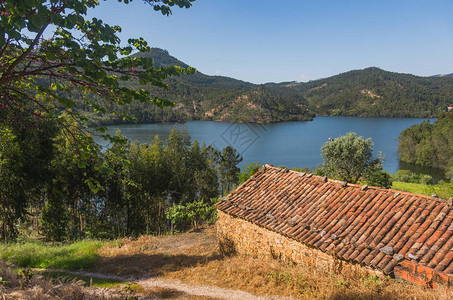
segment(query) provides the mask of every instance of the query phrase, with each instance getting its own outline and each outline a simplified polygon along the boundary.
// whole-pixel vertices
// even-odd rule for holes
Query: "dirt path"
[[[146,290],[157,288],[172,290],[180,292],[186,295],[198,297],[205,297],[217,299],[244,299],[256,300],[261,299],[265,300],[282,299],[292,299],[288,297],[274,296],[256,296],[244,291],[222,288],[214,286],[203,286],[184,283],[178,280],[159,278],[143,278],[139,279],[131,277],[111,275],[89,272],[82,271],[52,270],[68,273],[74,275],[79,275],[89,277],[126,281],[130,281],[140,285]]]

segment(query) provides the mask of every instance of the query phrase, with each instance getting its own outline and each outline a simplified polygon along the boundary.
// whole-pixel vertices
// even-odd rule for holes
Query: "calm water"
[[[399,168],[399,162],[397,149],[398,143],[397,139],[401,131],[414,124],[420,124],[424,119],[402,118],[403,119],[387,118],[326,117],[316,117],[314,121],[300,122],[289,122],[264,125],[252,124],[243,124],[203,121],[193,121],[177,125],[181,129],[186,126],[193,140],[196,139],[202,144],[212,145],[220,150],[229,145],[235,147],[243,157],[242,167],[256,161],[277,166],[283,165],[290,168],[299,167],[315,167],[323,161],[320,152],[321,146],[330,138],[334,138],[350,132],[355,132],[360,136],[367,138],[371,137],[374,143],[374,150],[375,156],[379,150],[385,156],[384,169],[394,174]],[[166,140],[175,124],[142,124],[140,125],[122,125],[109,127],[110,133],[114,133],[117,128],[132,141],[151,142],[156,134],[163,140]]]

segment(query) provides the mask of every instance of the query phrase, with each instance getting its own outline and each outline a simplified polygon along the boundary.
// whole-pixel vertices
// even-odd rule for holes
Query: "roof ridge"
[[[453,205],[453,198],[447,199],[420,194],[413,193],[405,191],[392,189],[390,187],[389,189],[381,187],[364,185],[351,183],[343,181],[330,178],[326,176],[315,175],[314,173],[309,173],[296,171],[288,168],[284,168],[276,167],[270,164],[266,164],[261,167],[265,170],[268,168],[275,170],[286,170],[290,172],[302,174],[312,174],[312,176],[321,180],[325,180],[326,177],[328,182],[343,184],[347,183],[346,184],[353,187],[370,189],[377,190],[383,190],[391,192],[420,197],[428,200],[441,202],[446,204]]]

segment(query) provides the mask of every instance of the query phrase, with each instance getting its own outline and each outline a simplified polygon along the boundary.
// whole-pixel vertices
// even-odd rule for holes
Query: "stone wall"
[[[345,268],[354,269],[354,272],[372,272],[382,276],[382,272],[377,271],[364,267],[343,262],[333,256],[320,251],[316,249],[310,248],[301,243],[276,233],[263,228],[240,218],[235,218],[218,210],[217,230],[221,250],[225,252],[236,252],[240,254],[250,255],[254,257],[279,259],[287,262],[291,262],[312,267],[325,269],[329,272],[336,273],[339,268]]]
[[[365,272],[377,274],[379,276],[384,276],[381,271],[372,269],[367,267],[342,261],[332,255],[323,252],[306,246],[301,243],[259,226],[242,219],[233,217],[218,210],[217,230],[220,247],[224,252],[236,252],[239,254],[250,255],[254,257],[279,259],[288,262],[293,262],[303,266],[313,267],[335,273],[341,269],[348,269],[350,275],[352,271],[357,274]],[[394,274],[397,279],[403,279],[411,282],[415,284],[437,289],[439,283],[445,287],[453,287],[453,276],[445,274],[424,266],[418,265],[414,262],[404,260],[394,268]]]

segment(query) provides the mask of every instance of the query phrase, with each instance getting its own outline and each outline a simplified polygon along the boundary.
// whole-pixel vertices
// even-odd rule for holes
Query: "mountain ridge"
[[[121,109],[126,113],[136,118],[139,123],[168,122],[181,122],[193,120],[205,120],[248,123],[262,123],[311,120],[317,115],[334,116],[385,117],[436,117],[439,110],[444,110],[453,103],[453,77],[423,77],[410,74],[390,72],[376,67],[370,67],[365,69],[348,71],[330,77],[306,82],[293,81],[277,83],[256,84],[224,76],[210,75],[198,72],[193,75],[185,75],[167,78],[168,90],[152,87],[146,87],[153,95],[171,100],[175,103],[175,107],[161,109],[154,105],[141,103],[133,103]],[[170,55],[168,51],[153,47],[149,53],[132,54],[133,57],[152,57],[156,68],[176,65],[188,68],[187,64]],[[107,116],[89,115],[95,125],[119,124],[126,122],[118,117]],[[131,80],[127,85],[138,88],[144,87]]]

